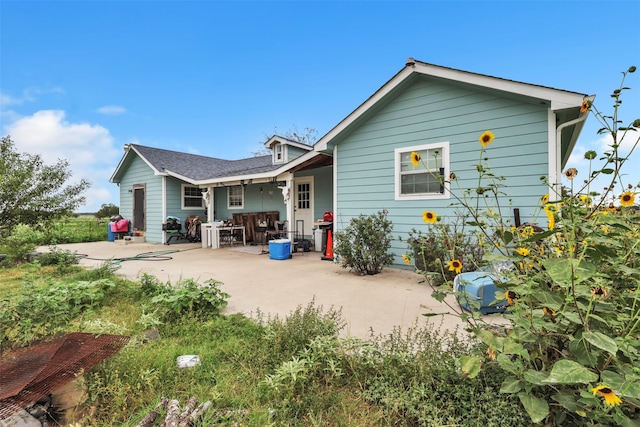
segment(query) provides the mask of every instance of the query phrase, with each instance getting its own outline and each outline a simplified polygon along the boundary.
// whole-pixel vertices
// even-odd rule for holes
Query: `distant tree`
[[[278,135],[293,141],[311,146],[317,141],[317,130],[313,129],[314,128],[305,127],[301,133],[295,125],[293,128],[287,131],[283,134],[278,133],[277,129],[275,129],[272,135],[265,135],[265,141],[260,142],[262,148],[252,153],[255,156],[261,156],[265,155],[270,154],[270,151],[264,147],[264,143],[268,140],[274,135]]]
[[[23,224],[38,229],[46,226],[55,220],[70,214],[85,202],[85,198],[82,194],[91,186],[90,182],[83,179],[77,184],[71,185],[65,185],[73,173],[69,170],[69,161],[60,159],[55,164],[49,165],[45,164],[41,156],[17,152],[10,136],[3,136],[0,143],[0,236],[7,236],[17,224]]]
[[[95,213],[95,217],[100,219],[101,218],[108,218],[114,215],[120,214],[119,213],[119,207],[113,204],[102,204],[100,209]]]

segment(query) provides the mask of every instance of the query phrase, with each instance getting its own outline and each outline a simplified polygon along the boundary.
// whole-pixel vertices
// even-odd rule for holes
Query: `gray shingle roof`
[[[196,181],[200,180],[266,172],[277,169],[279,165],[272,165],[272,155],[260,156],[237,160],[228,160],[150,147],[134,144],[130,145],[156,169],[161,172],[172,172]]]

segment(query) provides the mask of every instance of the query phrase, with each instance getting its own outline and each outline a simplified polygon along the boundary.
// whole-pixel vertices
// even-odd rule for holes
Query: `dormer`
[[[312,150],[312,146],[285,138],[280,136],[274,135],[265,143],[265,147],[272,151],[272,162],[274,165],[285,164]]]

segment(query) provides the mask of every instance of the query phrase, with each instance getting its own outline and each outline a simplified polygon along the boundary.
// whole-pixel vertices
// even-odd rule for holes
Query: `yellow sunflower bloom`
[[[410,257],[405,254],[402,254],[402,257],[406,265],[411,265],[411,261]]]
[[[481,135],[479,139],[483,148],[486,147],[491,144],[494,138],[495,138],[494,134],[490,131],[487,130]]]
[[[633,206],[635,202],[635,193],[634,193],[630,191],[626,191],[620,195],[620,202],[621,206],[628,207]]]
[[[542,205],[546,205],[548,203],[549,199],[549,193],[546,193],[541,199],[541,203]]]
[[[510,306],[514,305],[515,301],[518,297],[516,293],[512,291],[506,291],[505,295],[505,299],[506,299],[509,306]]]
[[[592,200],[590,196],[586,195],[580,195],[580,199],[581,203],[587,207],[590,207],[592,203]]]
[[[434,212],[430,211],[424,211],[422,216],[425,223],[432,224],[436,222],[437,222],[437,216]]]
[[[455,271],[457,275],[458,274],[460,273],[463,267],[463,266],[462,262],[456,259],[453,260],[449,261],[446,262],[449,271]]]
[[[421,159],[421,157],[419,153],[415,152],[411,152],[411,161],[413,166],[416,167],[418,166]]]
[[[553,211],[549,205],[545,206],[544,211],[547,217],[548,221],[548,229],[552,231],[555,227],[555,216]]]
[[[622,403],[622,401],[609,386],[605,385],[600,385],[593,388],[592,391],[594,396],[599,394],[604,398],[606,405],[613,406],[618,405]]]
[[[590,105],[589,101],[587,100],[583,100],[581,104],[580,111],[581,113],[585,113],[589,111]]]
[[[525,248],[518,248],[516,251],[518,254],[525,257],[529,255],[530,251],[529,249]]]

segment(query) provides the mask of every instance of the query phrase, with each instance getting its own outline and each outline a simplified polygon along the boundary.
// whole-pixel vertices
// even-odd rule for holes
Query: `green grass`
[[[75,415],[82,426],[135,426],[164,397],[179,400],[182,405],[193,395],[201,402],[209,400],[214,404],[198,425],[293,426],[527,426],[531,424],[516,398],[498,393],[502,379],[501,373],[488,370],[473,380],[462,376],[457,366],[457,358],[474,350],[471,345],[437,328],[409,328],[384,336],[372,335],[368,341],[338,338],[344,322],[339,311],[318,306],[314,302],[300,307],[285,318],[270,318],[258,312],[253,320],[241,315],[221,316],[213,309],[209,313],[191,312],[184,304],[180,315],[162,305],[172,294],[160,283],[147,276],[139,283],[117,278],[107,266],[96,270],[76,270],[61,278],[53,268],[22,267],[0,270],[1,336],[5,348],[52,332],[77,331],[131,335],[131,342],[117,354],[84,375],[89,398]],[[29,313],[42,312],[49,300],[60,313],[42,326],[28,322]],[[186,354],[199,354],[202,364],[194,368],[179,369],[175,358]],[[75,293],[79,283],[102,283],[106,279],[108,283],[87,288],[94,296],[90,303]],[[58,295],[62,288],[87,307],[83,310],[65,305]],[[144,332],[155,327],[161,337],[157,340],[145,340]],[[17,311],[18,322],[5,317],[18,304],[26,304]],[[20,299],[26,292],[40,292],[37,299]],[[6,286],[3,276],[23,284]],[[57,289],[55,294],[47,293],[47,289]],[[155,300],[151,295],[164,295]]]

